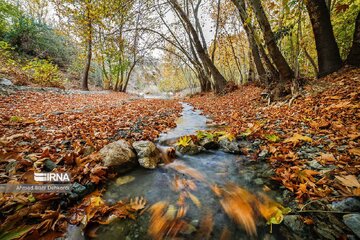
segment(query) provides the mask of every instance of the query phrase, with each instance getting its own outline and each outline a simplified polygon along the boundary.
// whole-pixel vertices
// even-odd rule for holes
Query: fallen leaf
[[[351,148],[353,149],[349,149],[349,153],[357,156],[360,156],[360,148]]]
[[[353,187],[360,188],[360,184],[356,177],[357,176],[352,175],[348,175],[346,176],[342,176],[344,177],[339,176],[335,176],[336,179],[340,181],[343,185],[349,187]]]
[[[134,179],[135,181],[135,177],[131,176],[122,176],[124,177],[120,177],[116,179],[116,185],[123,185],[133,181]]]
[[[296,132],[293,136],[293,137],[288,138],[284,140],[284,143],[288,143],[290,142],[294,144],[295,145],[296,145],[301,141],[308,142],[312,142],[312,138],[308,137],[309,136],[304,136],[297,133]]]

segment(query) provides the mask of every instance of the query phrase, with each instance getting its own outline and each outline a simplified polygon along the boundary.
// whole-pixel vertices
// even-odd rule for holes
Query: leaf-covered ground
[[[262,152],[268,158],[276,173],[274,178],[294,194],[299,203],[309,199],[327,198],[332,200],[347,196],[360,196],[360,184],[357,178],[360,173],[360,146],[359,142],[360,134],[360,69],[346,69],[320,80],[312,82],[305,87],[305,94],[294,101],[290,107],[288,103],[277,103],[267,106],[267,102],[261,99],[262,89],[251,85],[241,87],[236,91],[221,97],[211,94],[199,95],[186,100],[214,118],[214,123],[227,125],[233,133],[251,140],[260,139],[261,143],[259,152],[250,154],[253,160],[258,159],[258,154]]]
[[[160,133],[174,127],[182,106],[175,101],[136,99],[130,95],[118,93],[106,94],[74,94],[66,95],[48,92],[17,92],[8,96],[0,96],[0,183],[32,183],[32,176],[35,169],[40,171],[54,163],[58,166],[54,171],[63,171],[70,172],[73,179],[85,186],[93,186],[109,178],[107,169],[101,166],[97,153],[104,145],[121,138],[131,141],[140,140],[154,140]],[[47,194],[0,194],[0,219],[1,223],[0,238],[5,237],[12,234],[22,236],[31,230],[31,235],[34,239],[45,234],[49,239],[53,239],[57,232],[62,231],[66,228],[65,217],[59,209],[65,210],[64,201],[60,201],[61,195]],[[112,207],[107,207],[96,197],[89,197],[83,201],[84,210],[81,205],[77,208],[86,212],[88,218],[99,217],[93,212],[87,213],[85,206],[99,206],[106,212],[125,217],[136,211],[136,207],[129,207],[124,202]],[[122,210],[127,211],[122,214]],[[21,227],[17,228],[20,223]]]

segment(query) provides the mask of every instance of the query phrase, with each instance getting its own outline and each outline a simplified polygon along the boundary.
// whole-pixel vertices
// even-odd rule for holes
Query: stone
[[[12,86],[13,85],[12,81],[8,80],[10,79],[0,78],[0,83],[1,85]]]
[[[176,146],[176,151],[180,152],[182,154],[194,155],[199,153],[205,149],[201,146],[198,146],[194,144],[191,144],[184,147],[185,146]]]
[[[288,215],[284,216],[284,222],[285,226],[286,226],[295,233],[301,235],[303,235],[304,231],[305,226],[306,227],[300,215]]]
[[[88,156],[93,153],[96,149],[92,146],[87,146],[84,148],[83,157],[84,157]]]
[[[350,197],[352,198],[347,198],[343,200],[337,202],[333,202],[330,206],[331,210],[335,211],[346,212],[355,212],[360,211],[360,200],[356,198],[354,198]]]
[[[201,139],[199,144],[203,147],[208,150],[214,149],[218,149],[219,148],[219,144],[215,141],[207,138],[202,138],[204,139]]]
[[[307,164],[308,166],[314,169],[320,170],[325,168],[320,164],[319,164],[317,160],[311,160],[313,161],[308,161]]]
[[[13,159],[14,160],[10,160],[8,164],[6,165],[5,169],[6,173],[9,173],[7,174],[12,175],[16,173],[16,167],[18,163],[17,161]]]
[[[161,154],[153,142],[149,141],[137,141],[132,144],[132,145],[136,152],[138,157],[138,161],[141,166],[148,169],[153,169],[157,167],[157,165],[161,160]]]
[[[340,238],[343,234],[342,230],[337,228],[328,222],[321,221],[323,222],[317,222],[314,227],[314,231],[323,239],[333,240],[340,239]]]
[[[238,142],[234,140],[235,141],[230,141],[227,139],[223,139],[219,141],[220,149],[225,152],[230,153],[240,153],[241,151]]]
[[[261,173],[261,177],[268,178],[270,178],[275,175],[275,170],[272,168],[270,167],[266,169]]]
[[[87,191],[88,193],[86,186],[80,184],[76,182],[72,185],[71,191],[69,197],[69,199],[74,200],[76,200],[86,195]]]
[[[260,178],[256,178],[254,181],[255,184],[258,185],[263,185],[264,183],[264,181]]]
[[[123,140],[120,140],[109,144],[105,146],[99,151],[100,155],[102,158],[103,165],[106,167],[112,167],[124,165],[135,164],[136,162],[136,155],[133,150],[132,146],[127,142]]]
[[[343,220],[346,225],[347,226],[351,229],[356,236],[360,238],[360,215],[359,213],[355,213],[353,214],[347,214],[343,216]]]
[[[258,156],[260,160],[264,160],[267,156],[268,154],[268,150],[264,149],[266,150],[262,150],[259,154]]]
[[[57,167],[56,163],[55,163],[49,159],[47,159],[44,161],[44,165],[43,167],[45,171],[50,172]]]

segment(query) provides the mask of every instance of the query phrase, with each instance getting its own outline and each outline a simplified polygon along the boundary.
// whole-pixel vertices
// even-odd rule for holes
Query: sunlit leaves
[[[273,134],[268,134],[264,136],[266,137],[265,138],[271,142],[279,142],[280,140],[280,139],[277,135]]]
[[[304,136],[297,133],[296,132],[293,136],[293,137],[288,138],[284,140],[284,143],[293,143],[294,146],[298,144],[298,143],[302,141],[307,142],[312,142],[312,138],[308,137],[309,136]]]
[[[186,147],[190,145],[192,141],[192,138],[189,136],[185,136],[181,137],[177,142],[176,145],[179,146]]]

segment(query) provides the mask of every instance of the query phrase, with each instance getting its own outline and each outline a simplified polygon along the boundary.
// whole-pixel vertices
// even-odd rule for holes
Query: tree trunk
[[[360,67],[360,12],[359,12],[356,19],[355,26],[355,30],[354,34],[352,48],[351,46],[350,52],[347,58],[347,59],[346,63],[354,66]]]
[[[126,80],[124,86],[122,90],[122,92],[126,92],[129,81],[131,77],[131,75],[136,65],[136,62],[134,62],[131,66],[128,73],[126,77]]]
[[[265,51],[264,47],[260,44],[258,44],[258,48],[259,48],[260,55],[264,61],[266,66],[268,70],[271,74],[271,78],[270,76],[269,80],[270,84],[272,80],[275,79],[279,78],[279,73],[275,66],[273,64],[268,56]]]
[[[280,84],[282,84],[289,81],[293,78],[294,74],[292,70],[285,59],[283,55],[279,49],[275,40],[274,34],[272,31],[270,24],[262,6],[260,0],[248,0],[255,14],[263,34],[266,45],[270,55],[275,65],[279,72],[280,76],[280,82],[284,82]]]
[[[204,49],[201,43],[196,31],[191,22],[184,11],[183,10],[178,3],[177,0],[169,0],[174,9],[179,15],[184,22],[190,33],[194,42],[195,48],[199,57],[207,68],[209,69],[213,77],[214,81],[214,89],[216,93],[221,93],[221,92],[224,88],[226,84],[226,81],[214,64],[212,62],[209,56]]]
[[[252,57],[251,53],[251,49],[249,52],[249,69],[247,81],[250,82],[254,82],[254,75],[255,75],[253,66],[254,66]]]
[[[250,48],[257,72],[261,82],[267,84],[268,84],[268,80],[267,78],[265,69],[261,60],[258,47],[256,41],[248,23],[246,22],[248,18],[248,15],[245,9],[245,4],[244,0],[232,0],[232,1],[237,8],[240,14],[240,18],[246,33],[249,43]]]
[[[310,18],[315,38],[318,60],[319,72],[318,77],[322,77],[334,72],[338,70],[342,65],[342,61],[340,55],[338,46],[335,39],[328,9],[326,5],[325,0],[307,0],[305,2]]]
[[[87,45],[87,52],[86,63],[83,75],[82,84],[82,89],[86,91],[89,91],[88,84],[89,70],[90,70],[92,55],[92,24],[90,20],[89,20],[88,24],[88,28]]]

